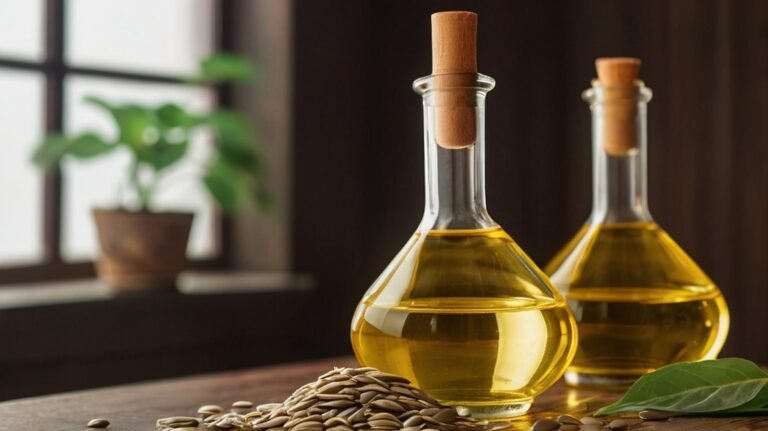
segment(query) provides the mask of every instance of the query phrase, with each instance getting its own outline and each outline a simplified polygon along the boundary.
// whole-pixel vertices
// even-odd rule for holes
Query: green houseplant
[[[178,274],[186,265],[186,247],[193,217],[193,213],[157,212],[154,207],[155,192],[159,181],[170,168],[185,158],[191,135],[204,130],[211,131],[215,139],[214,149],[209,158],[201,162],[199,179],[224,212],[234,212],[250,204],[265,209],[271,200],[261,181],[262,157],[254,143],[251,128],[244,116],[231,110],[219,109],[212,112],[190,112],[182,106],[172,103],[150,106],[132,103],[114,103],[95,97],[86,97],[85,102],[103,111],[112,118],[118,132],[113,139],[92,131],[67,134],[57,133],[46,135],[33,154],[33,162],[42,167],[51,167],[64,158],[83,160],[92,159],[117,151],[126,151],[132,159],[125,176],[131,202],[117,209],[93,209],[102,254],[96,264],[99,276],[118,290],[137,290],[153,288],[173,288]],[[235,55],[219,53],[203,60],[197,76],[189,78],[189,83],[211,85],[239,81],[251,81],[254,77],[254,67],[246,60]]]

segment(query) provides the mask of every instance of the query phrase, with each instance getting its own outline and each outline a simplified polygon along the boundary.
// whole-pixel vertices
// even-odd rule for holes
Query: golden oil
[[[562,297],[553,289],[545,277],[500,227],[490,229],[429,231],[426,235],[416,233],[366,294],[357,309],[352,324],[352,343],[358,360],[363,364],[406,376],[415,384],[445,404],[465,407],[475,416],[511,416],[526,411],[533,398],[557,380],[573,357],[576,339],[575,324]]]
[[[566,374],[568,383],[594,385],[626,385],[645,373],[670,363],[715,358],[725,342],[729,326],[729,313],[721,292],[688,255],[653,221],[587,225],[561,250],[545,269],[554,284],[566,297],[579,326],[579,349]]]

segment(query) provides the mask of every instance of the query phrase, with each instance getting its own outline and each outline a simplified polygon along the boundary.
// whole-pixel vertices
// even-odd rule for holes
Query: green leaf
[[[747,360],[738,358],[723,359],[674,364],[663,367],[638,379],[620,400],[597,411],[596,416],[651,409],[686,414],[707,414],[733,410],[746,405],[758,396],[763,397],[762,392],[768,382],[768,374],[755,364]]]
[[[45,167],[49,166],[57,162],[60,158],[66,154],[68,149],[71,144],[71,140],[66,136],[62,134],[48,134],[43,140],[33,153],[32,160],[37,166]]]
[[[244,185],[237,173],[225,160],[218,158],[210,165],[207,173],[203,179],[203,183],[224,212],[229,213],[237,211],[243,205],[243,191]]]
[[[153,145],[142,148],[137,154],[138,160],[148,164],[158,171],[162,170],[172,165],[184,156],[188,147],[188,142],[184,141],[180,143],[170,143],[164,140],[160,140]]]
[[[219,53],[203,59],[200,64],[200,73],[194,81],[203,82],[248,81],[254,79],[256,75],[255,68],[248,59],[240,56],[228,53]]]
[[[107,142],[95,133],[87,132],[77,136],[72,141],[67,153],[81,159],[85,159],[95,157],[109,152],[116,148],[116,145]]]
[[[179,105],[171,103],[167,103],[156,109],[155,113],[162,128],[167,129],[177,128],[178,127],[186,129],[194,125],[194,119]]]
[[[241,115],[237,113],[225,110],[221,110],[210,115],[207,120],[208,124],[212,126],[217,142],[217,149],[220,155],[230,163],[233,167],[250,174],[255,175],[259,173],[261,169],[261,158],[259,153],[255,149],[251,140],[252,134],[251,129],[246,119]]]
[[[41,166],[48,166],[56,162],[66,155],[70,155],[80,159],[86,159],[95,157],[110,152],[117,146],[107,142],[98,135],[92,132],[87,132],[71,137],[61,134],[51,134],[45,137],[42,143],[35,151],[32,158],[33,162]]]
[[[147,130],[156,127],[155,116],[151,109],[133,104],[115,105],[97,97],[90,96],[83,99],[88,103],[101,108],[110,114],[116,122],[119,132],[119,141],[137,150],[146,145]]]

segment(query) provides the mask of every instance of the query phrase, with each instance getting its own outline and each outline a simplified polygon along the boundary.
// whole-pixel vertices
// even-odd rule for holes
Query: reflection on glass
[[[66,44],[66,61],[78,66],[102,67],[169,74],[191,74],[196,71],[199,60],[212,52],[212,25],[213,9],[211,0],[72,0],[67,3]]]
[[[126,203],[130,197],[124,194],[128,170],[129,156],[122,149],[103,157],[86,161],[66,160],[62,167],[64,175],[63,216],[63,255],[66,260],[82,260],[94,257],[97,251],[97,242],[91,216],[93,207],[112,208]],[[65,127],[67,131],[93,130],[112,138],[117,134],[112,121],[106,113],[82,102],[85,96],[93,95],[101,97],[111,102],[162,103],[173,102],[201,111],[209,109],[213,103],[213,96],[209,90],[170,84],[155,84],[87,77],[75,77],[67,79],[65,86]],[[192,230],[188,252],[192,257],[204,257],[212,255],[215,250],[214,231],[214,207],[199,180],[200,162],[210,150],[211,136],[198,135],[192,139],[187,155],[178,165],[168,169],[160,182],[155,202],[155,210],[190,211],[196,214]]]
[[[43,0],[0,0],[0,56],[31,60],[40,60],[43,56]]]
[[[42,134],[43,127],[42,108],[44,79],[36,73],[0,70],[0,139],[0,200],[2,207],[0,214],[0,264],[13,263],[30,263],[42,258],[41,218],[42,196],[42,174],[30,161],[31,154]]]

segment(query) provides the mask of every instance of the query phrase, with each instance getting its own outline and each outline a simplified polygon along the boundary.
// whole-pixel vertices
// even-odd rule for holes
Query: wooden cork
[[[639,91],[638,79],[641,62],[638,58],[629,58],[616,57],[612,58],[598,58],[595,62],[598,76],[597,83],[603,88],[603,143],[605,151],[611,156],[622,156],[638,146],[637,137],[638,90]]]
[[[439,146],[448,149],[459,149],[474,145],[477,140],[477,102],[474,88],[477,71],[477,14],[470,12],[453,11],[436,13],[431,16],[432,32],[432,53],[433,67],[432,71],[434,87],[433,103],[435,107],[435,139]]]

